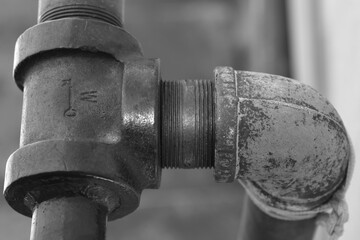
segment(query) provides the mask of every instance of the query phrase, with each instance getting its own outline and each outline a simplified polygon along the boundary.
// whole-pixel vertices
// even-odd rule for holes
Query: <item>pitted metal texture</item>
[[[24,93],[20,147],[9,158],[6,168],[4,195],[10,206],[20,213],[33,218],[32,239],[72,239],[68,234],[53,234],[60,229],[73,233],[85,222],[95,227],[84,233],[87,239],[104,239],[106,219],[113,220],[131,213],[138,207],[142,190],[160,187],[161,168],[213,168],[216,182],[231,182],[237,179],[263,203],[275,208],[298,211],[309,210],[326,202],[342,184],[345,177],[350,155],[350,142],[344,126],[334,107],[315,90],[301,83],[284,77],[254,72],[236,71],[230,67],[216,67],[213,80],[193,80],[167,81],[160,78],[160,60],[145,58],[136,39],[123,29],[122,1],[106,0],[40,0],[38,24],[24,32],[17,41],[14,62],[14,76],[16,83]],[[57,219],[50,224],[46,224],[53,217]]]

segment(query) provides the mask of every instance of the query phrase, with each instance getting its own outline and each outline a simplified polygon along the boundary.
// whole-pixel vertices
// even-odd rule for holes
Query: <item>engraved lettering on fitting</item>
[[[75,117],[77,113],[75,109],[73,108],[72,83],[71,79],[65,79],[63,80],[62,81],[62,87],[67,87],[68,91],[68,107],[64,112],[64,116],[67,117]]]
[[[97,103],[98,92],[96,91],[88,91],[80,93],[80,100],[93,103]]]

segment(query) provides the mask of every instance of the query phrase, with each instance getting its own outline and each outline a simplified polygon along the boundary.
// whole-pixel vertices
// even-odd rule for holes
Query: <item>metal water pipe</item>
[[[24,32],[18,39],[15,50],[14,77],[17,84],[24,93],[20,148],[11,155],[7,163],[4,190],[5,198],[12,208],[23,215],[32,217],[31,240],[52,239],[105,239],[106,222],[126,216],[138,207],[142,190],[160,187],[161,168],[213,168],[216,182],[230,182],[239,178],[250,192],[269,207],[292,211],[302,211],[314,208],[326,202],[340,186],[345,178],[350,152],[349,140],[342,121],[333,106],[315,90],[294,80],[274,75],[234,70],[230,67],[216,67],[213,80],[192,80],[168,81],[161,78],[159,68],[160,60],[145,58],[136,39],[124,30],[122,18],[123,0],[39,0],[38,24]]]

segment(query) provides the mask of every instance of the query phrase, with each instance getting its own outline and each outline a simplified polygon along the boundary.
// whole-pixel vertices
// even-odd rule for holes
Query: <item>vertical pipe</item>
[[[34,210],[32,218],[31,233],[30,240],[105,240],[105,231],[106,227],[107,213],[105,208],[90,200],[83,197],[69,197],[65,198],[53,199],[40,203]]]
[[[235,32],[236,40],[234,47],[235,56],[233,65],[238,69],[244,69],[281,75],[291,77],[290,60],[288,41],[286,6],[286,0],[238,0],[238,7],[237,20]],[[258,208],[245,193],[243,206],[242,219],[237,240],[261,240],[265,239],[270,240],[309,240],[313,238],[316,227],[314,219],[299,221],[285,221],[272,218]]]
[[[243,212],[241,222],[240,231],[239,229],[240,236],[239,240],[264,240],[262,239],[271,240],[308,240],[312,239],[314,234],[315,228],[314,220],[312,219],[297,221],[286,221],[272,218],[263,212],[246,196],[244,201]]]
[[[38,17],[38,23],[54,20],[66,18],[76,18],[91,19],[108,23],[119,27],[123,27],[123,22],[124,0],[39,0]]]
[[[238,5],[236,9],[234,36],[233,55],[233,69],[261,72],[291,77],[290,53],[288,43],[287,29],[286,0],[238,0]]]

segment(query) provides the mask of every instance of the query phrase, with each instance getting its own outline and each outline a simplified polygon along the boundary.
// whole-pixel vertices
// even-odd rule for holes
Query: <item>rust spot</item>
[[[255,141],[262,133],[264,131],[272,127],[269,121],[270,119],[263,110],[262,108],[255,106],[253,100],[244,100],[240,99],[241,104],[239,110],[239,116],[238,129],[240,137],[239,136],[238,147],[239,149],[248,150],[248,143],[251,141]],[[246,157],[240,154],[240,172],[247,172],[251,166],[251,162],[247,161]]]

